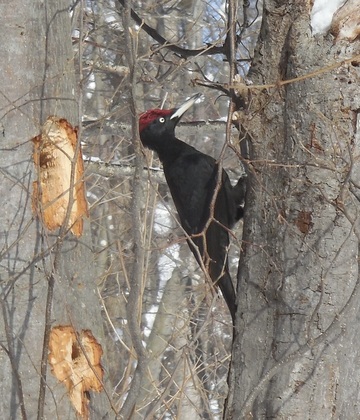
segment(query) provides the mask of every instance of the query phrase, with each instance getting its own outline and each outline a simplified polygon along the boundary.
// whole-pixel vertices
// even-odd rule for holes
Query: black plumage
[[[179,109],[163,110],[158,109],[150,110],[140,116],[139,123],[139,128],[141,140],[144,146],[156,152],[163,165],[164,173],[183,228],[189,236],[188,243],[199,264],[205,267],[215,286],[219,287],[229,308],[233,321],[236,313],[236,296],[233,284],[229,273],[227,256],[229,244],[229,230],[243,215],[242,206],[245,194],[245,181],[242,177],[233,188],[225,170],[221,170],[221,180],[219,180],[219,166],[214,158],[201,152],[175,137],[175,128],[182,116],[195,102],[202,95],[198,94],[186,101]],[[212,207],[214,194],[218,195]]]

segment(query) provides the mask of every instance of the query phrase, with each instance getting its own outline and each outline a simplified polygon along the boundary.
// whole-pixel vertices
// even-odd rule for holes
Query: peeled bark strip
[[[103,370],[100,361],[103,351],[101,346],[89,330],[82,330],[78,337],[72,326],[57,326],[52,329],[50,337],[49,348],[50,352],[49,356],[49,360],[54,376],[66,386],[71,402],[79,415],[85,419],[89,418],[89,408],[88,410],[89,399],[86,393],[91,390],[98,392],[102,391]]]
[[[360,21],[359,17],[360,11],[360,5],[358,0],[348,0],[335,14],[332,21],[331,31],[336,38],[336,42],[342,39],[352,42],[359,38],[360,34]]]
[[[70,203],[70,197],[71,171],[77,145],[77,132],[66,119],[50,116],[44,124],[40,135],[32,139],[34,143],[34,151],[33,158],[35,166],[39,168],[39,179],[33,183],[33,210],[39,216],[48,230],[52,231],[61,227],[65,221]],[[85,196],[85,188],[83,178],[84,166],[80,148],[76,161],[74,177],[73,198],[68,225],[72,233],[78,237],[82,235],[83,227],[83,216],[88,214],[87,202]]]

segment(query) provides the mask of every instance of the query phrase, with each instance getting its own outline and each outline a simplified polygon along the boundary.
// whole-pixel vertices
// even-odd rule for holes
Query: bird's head
[[[142,142],[148,148],[156,150],[156,143],[165,136],[170,137],[174,136],[174,131],[177,124],[185,113],[203,94],[196,94],[190,98],[179,107],[177,108],[167,110],[163,109],[155,109],[149,110],[139,116],[139,131]]]

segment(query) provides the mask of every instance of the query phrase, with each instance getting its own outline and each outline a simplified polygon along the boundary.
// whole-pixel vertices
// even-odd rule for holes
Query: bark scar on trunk
[[[68,211],[70,211],[67,226],[76,237],[82,236],[83,226],[83,216],[88,216],[88,208],[85,193],[85,189],[83,177],[84,169],[81,147],[75,157],[78,139],[77,131],[67,120],[50,115],[42,127],[41,134],[33,138],[34,148],[33,159],[38,172],[38,180],[33,183],[33,190],[32,205],[34,213],[41,219],[47,229],[51,231],[61,227],[67,218]],[[74,174],[72,200],[69,193],[71,187],[72,167],[75,163]]]
[[[103,378],[103,369],[101,363],[101,358],[103,351],[101,346],[92,334],[90,330],[83,330],[77,334],[72,326],[67,325],[65,326],[55,326],[51,331],[49,345],[49,361],[53,375],[66,386],[70,400],[78,414],[84,419],[89,419],[89,414],[88,403],[89,405],[88,391],[102,392],[103,388],[102,382]]]

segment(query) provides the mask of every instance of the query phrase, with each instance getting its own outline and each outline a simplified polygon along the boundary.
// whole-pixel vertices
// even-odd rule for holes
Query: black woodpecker
[[[236,186],[232,186],[225,170],[220,173],[218,164],[214,158],[199,151],[176,137],[175,132],[176,125],[184,114],[202,95],[197,93],[178,108],[168,110],[160,109],[149,110],[141,115],[139,119],[139,127],[140,137],[143,145],[157,153],[162,164],[166,180],[176,207],[181,224],[188,236],[187,243],[201,267],[205,267],[215,286],[220,288],[229,309],[234,323],[236,309],[236,294],[229,272],[228,264],[229,230],[243,215],[243,204],[245,196],[245,178],[240,178]],[[216,197],[213,207],[211,206],[215,193]]]

